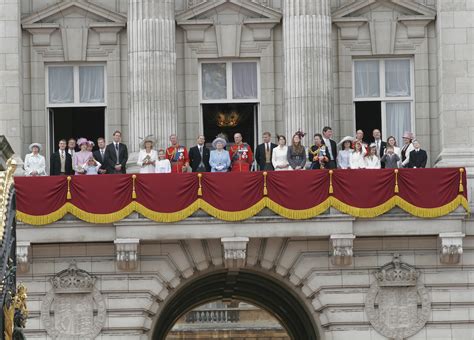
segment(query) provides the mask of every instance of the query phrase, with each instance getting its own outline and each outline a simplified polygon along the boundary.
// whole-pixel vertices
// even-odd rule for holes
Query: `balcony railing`
[[[194,310],[188,313],[185,319],[187,323],[232,323],[239,322],[240,314],[240,309],[211,309],[209,310]]]

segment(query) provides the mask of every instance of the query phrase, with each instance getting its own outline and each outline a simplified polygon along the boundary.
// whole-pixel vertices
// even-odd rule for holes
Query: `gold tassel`
[[[398,178],[398,174],[399,170],[397,169],[394,170],[395,176],[395,186],[394,191],[397,195],[399,192]]]
[[[464,191],[463,182],[463,178],[464,168],[460,168],[459,170],[460,174],[459,187],[459,193],[463,193]]]
[[[137,197],[135,187],[136,176],[137,177],[134,173],[134,175],[132,175],[132,199],[136,199]]]
[[[333,194],[334,193],[333,184],[333,178],[332,180],[333,174],[333,170],[330,170],[329,172],[330,178],[329,193],[329,194]]]
[[[202,174],[200,173],[198,173],[198,180],[199,184],[198,191],[197,195],[200,196],[198,197],[202,196],[202,182],[201,184]]]
[[[72,196],[71,195],[70,186],[71,178],[72,180],[71,176],[67,176],[67,200],[71,200]]]
[[[265,171],[264,173],[263,171],[264,180],[264,184],[263,195],[266,196],[268,195],[267,184],[267,175],[269,174]]]

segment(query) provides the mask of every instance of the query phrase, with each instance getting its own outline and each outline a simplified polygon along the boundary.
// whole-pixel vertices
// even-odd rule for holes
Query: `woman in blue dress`
[[[226,141],[222,138],[219,137],[214,140],[212,144],[215,149],[210,152],[210,158],[209,162],[211,167],[211,172],[227,172],[231,164],[229,152],[223,148],[226,146]]]

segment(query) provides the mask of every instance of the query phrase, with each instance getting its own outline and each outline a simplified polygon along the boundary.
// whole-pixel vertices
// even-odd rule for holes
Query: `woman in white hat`
[[[231,164],[229,152],[223,148],[227,145],[225,139],[218,137],[212,142],[212,146],[216,149],[210,152],[210,158],[209,162],[211,167],[211,172],[227,172]]]
[[[350,158],[353,151],[352,148],[352,143],[354,140],[354,138],[350,136],[346,136],[337,144],[341,146],[341,150],[338,152],[337,159],[338,168],[343,169],[350,169]]]
[[[371,143],[369,147],[369,151],[364,160],[365,162],[365,168],[368,169],[380,169],[381,167],[381,163],[379,158],[377,154],[377,147],[375,143]]]
[[[40,155],[39,153],[42,148],[42,145],[38,143],[33,143],[29,146],[30,154],[25,155],[24,168],[26,176],[46,176],[46,167],[45,160],[44,156]]]
[[[155,173],[155,167],[158,156],[157,152],[153,148],[155,143],[155,139],[151,135],[144,138],[141,144],[141,149],[139,152],[137,164],[140,166],[140,173]]]
[[[406,167],[408,164],[410,160],[410,153],[415,149],[412,143],[412,141],[414,138],[413,133],[409,132],[404,132],[403,137],[402,136],[404,144],[402,148],[401,149],[401,153],[402,167]]]
[[[75,170],[75,174],[78,175],[85,174],[86,172],[83,167],[84,164],[88,162],[89,159],[93,156],[92,152],[88,151],[87,150],[89,146],[89,141],[85,138],[79,138],[77,142],[80,148],[79,152],[74,153],[73,158],[73,169]]]

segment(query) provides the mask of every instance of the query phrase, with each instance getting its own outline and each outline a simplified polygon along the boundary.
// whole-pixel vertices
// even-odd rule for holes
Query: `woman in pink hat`
[[[87,149],[89,145],[89,144],[88,140],[84,138],[80,138],[77,142],[80,148],[80,151],[75,153],[73,157],[73,168],[75,171],[75,175],[85,174],[85,169],[84,171],[83,165],[86,164],[90,157],[93,157],[92,152],[88,151]]]
[[[414,150],[414,147],[412,143],[413,137],[413,133],[409,132],[404,132],[403,136],[403,140],[404,144],[401,150],[401,155],[402,167],[406,167],[408,165],[410,156],[410,152]]]

